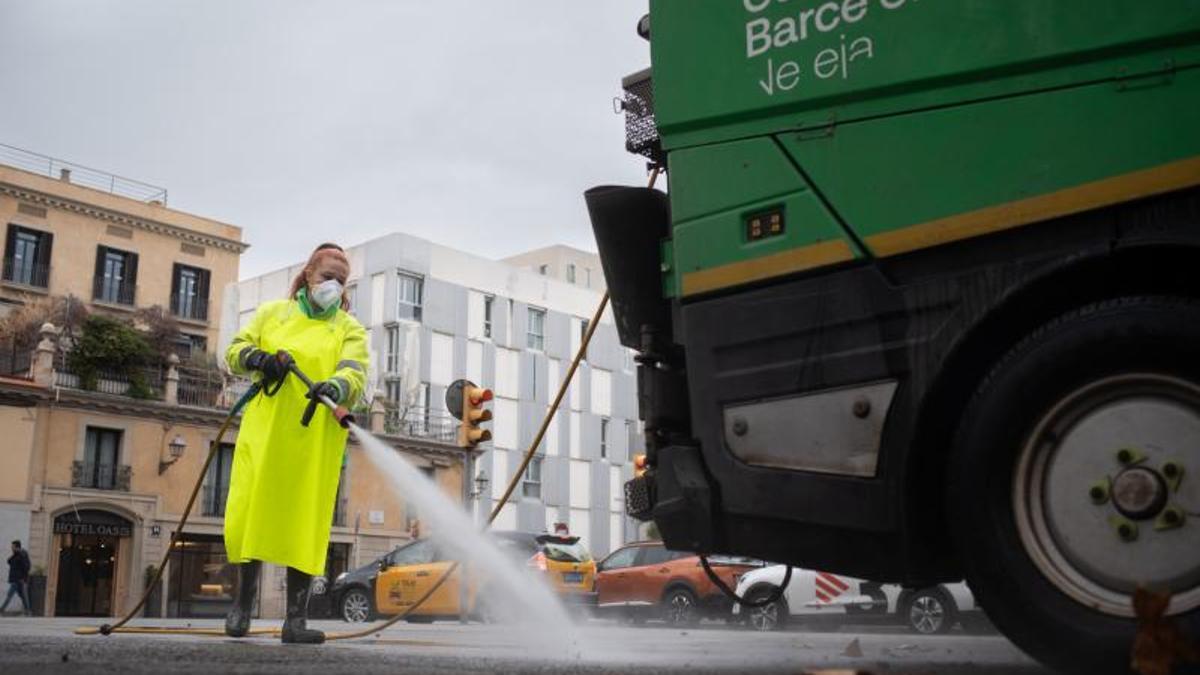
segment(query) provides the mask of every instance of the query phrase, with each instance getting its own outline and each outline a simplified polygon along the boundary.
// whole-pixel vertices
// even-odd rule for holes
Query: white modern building
[[[501,261],[519,268],[527,269],[543,276],[547,276],[574,285],[599,292],[603,292],[606,286],[598,254],[588,252],[568,246],[559,244],[537,249],[506,258]]]
[[[597,256],[563,246],[539,250],[559,255],[556,262],[513,264],[485,259],[398,232],[347,249],[352,269],[349,285],[354,313],[369,331],[371,352],[370,397],[387,403],[389,432],[441,430],[452,443],[457,422],[445,412],[444,391],[455,379],[465,378],[494,390],[492,441],[483,445],[473,473],[488,477],[488,488],[474,508],[492,508],[536,433],[601,298],[604,286]],[[604,314],[574,381],[521,483],[493,527],[537,531],[565,521],[598,558],[636,535],[635,523],[624,516],[623,484],[632,474],[632,456],[641,451],[633,354],[620,346],[610,312]],[[238,282],[236,300],[227,306],[225,345],[238,325],[245,325],[260,302],[285,296],[291,278],[300,270],[297,265]],[[575,265],[575,284],[566,280],[567,265]],[[558,264],[554,275],[538,268]],[[581,282],[591,275],[592,288]]]

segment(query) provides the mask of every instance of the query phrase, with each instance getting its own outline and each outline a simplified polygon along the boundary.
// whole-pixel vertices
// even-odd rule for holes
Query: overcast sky
[[[241,226],[251,247],[241,260],[243,278],[301,259],[323,239],[351,244],[399,230],[495,259],[555,242],[595,250],[581,192],[594,184],[643,182],[644,163],[624,152],[622,119],[610,107],[622,76],[648,66],[649,47],[634,31],[647,0],[572,2],[561,0],[398,0],[319,2],[239,0],[0,0],[0,142],[166,187],[170,206]]]

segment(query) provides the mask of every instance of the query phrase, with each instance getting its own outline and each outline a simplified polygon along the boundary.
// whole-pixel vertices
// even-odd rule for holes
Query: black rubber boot
[[[283,625],[281,638],[283,643],[310,644],[321,644],[326,640],[323,632],[307,628],[306,624],[312,577],[308,574],[290,567],[287,570],[287,598],[286,617]]]
[[[259,576],[261,567],[261,561],[251,561],[246,563],[234,563],[237,570],[237,587],[235,591],[235,599],[233,607],[227,615],[225,622],[225,631],[228,636],[237,638],[244,637],[249,631],[254,602],[257,593]]]

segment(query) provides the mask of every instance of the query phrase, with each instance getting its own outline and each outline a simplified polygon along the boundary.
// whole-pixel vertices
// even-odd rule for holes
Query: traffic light
[[[490,440],[492,435],[489,430],[480,428],[479,424],[492,420],[492,411],[482,407],[485,402],[493,400],[493,392],[489,389],[477,387],[471,384],[465,384],[462,388],[462,402],[458,444],[462,447],[475,447],[478,443]]]
[[[647,467],[646,454],[637,454],[634,459],[634,473],[635,477],[640,477],[645,474]]]

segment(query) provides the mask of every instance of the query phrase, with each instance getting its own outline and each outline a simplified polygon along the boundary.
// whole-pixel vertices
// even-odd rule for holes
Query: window
[[[661,564],[668,562],[676,558],[674,552],[667,550],[664,546],[658,545],[653,546],[647,546],[643,548],[643,553],[637,564],[641,566]]]
[[[402,404],[403,393],[402,386],[402,381],[398,378],[386,379],[385,386],[387,399],[398,406]]]
[[[627,440],[627,461],[633,461],[635,454],[635,440],[633,426],[632,422],[629,420],[625,420],[625,433]]]
[[[591,268],[585,268],[585,281],[587,289],[592,287],[592,272]]]
[[[357,317],[356,311],[357,309],[357,284],[352,284],[347,287],[346,292],[346,296],[348,300],[349,308],[349,312]]]
[[[608,432],[610,419],[605,418],[601,418],[600,423],[600,442],[599,449],[601,458],[607,458],[608,442]]]
[[[204,483],[204,498],[203,515],[207,516],[222,517],[225,513],[225,507],[230,481],[234,448],[234,444],[222,443],[209,466]]]
[[[207,350],[207,337],[198,335],[184,334],[183,337],[187,342],[189,347],[189,355],[196,355],[205,353]]]
[[[398,318],[421,322],[423,301],[423,279],[418,276],[399,272],[398,308],[397,313]]]
[[[216,535],[182,534],[170,553],[168,564],[169,573],[167,614],[171,617],[204,617],[219,618],[230,610],[232,595],[236,592],[234,575],[228,573],[232,568],[228,565],[222,536]]]
[[[424,539],[397,549],[388,556],[387,566],[402,566],[428,564],[438,561],[437,551],[432,540]]]
[[[428,549],[419,549],[415,551],[409,551],[410,547],[400,549],[396,552],[405,556],[416,556],[416,560],[409,562],[402,562],[408,558],[395,555],[393,565],[426,563],[435,561],[436,553],[430,540],[422,540],[419,544],[429,544]],[[407,528],[411,529],[413,524],[420,519],[419,505],[415,502],[405,501],[405,517],[407,521]],[[431,482],[435,481],[435,470],[431,467],[417,467],[420,472]],[[427,560],[424,556],[428,556]]]
[[[136,285],[138,255],[132,253],[98,245],[97,251],[93,284],[93,300],[112,304],[133,305]]]
[[[527,467],[523,477],[522,492],[524,497],[534,499],[541,499],[542,466],[543,458],[540,456],[534,456]]]
[[[9,223],[3,263],[3,279],[10,282],[43,288],[47,288],[53,237],[51,233],[34,230]]]
[[[544,276],[548,274],[549,268],[548,264],[543,264],[538,266],[538,273]]]
[[[386,373],[398,373],[400,370],[400,332],[398,326],[393,325],[386,328],[386,348],[385,363]]]
[[[574,284],[576,280],[576,266],[573,264],[568,264],[566,270],[566,280],[570,283]]]
[[[81,480],[77,481],[79,487],[111,490],[115,489],[122,432],[118,430],[87,426],[85,440],[85,452]]]
[[[580,326],[581,329],[580,334],[580,344],[584,346],[590,323],[589,319],[581,319]],[[583,346],[583,359],[587,359],[587,347]]]
[[[199,321],[207,321],[208,315],[208,299],[210,279],[210,271],[176,263],[174,267],[171,296],[171,313],[180,318]]]
[[[634,546],[628,548],[620,549],[611,554],[610,556],[601,562],[600,569],[605,570],[610,570],[627,568],[633,566],[641,546]]]
[[[494,300],[494,296],[489,295],[484,297],[483,332],[483,336],[487,338],[492,338],[492,315]]]
[[[542,350],[544,347],[544,328],[546,311],[541,309],[529,308],[528,313],[527,347],[531,349]]]

